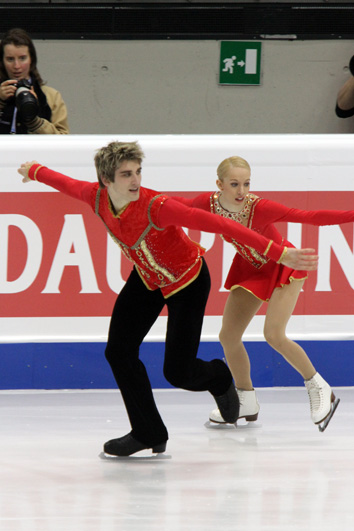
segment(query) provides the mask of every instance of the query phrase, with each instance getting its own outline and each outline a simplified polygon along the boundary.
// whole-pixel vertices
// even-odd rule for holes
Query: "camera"
[[[23,122],[29,122],[37,116],[39,111],[39,107],[37,99],[30,91],[31,87],[31,83],[26,79],[22,79],[18,81],[16,87],[15,98],[16,106],[22,118]]]

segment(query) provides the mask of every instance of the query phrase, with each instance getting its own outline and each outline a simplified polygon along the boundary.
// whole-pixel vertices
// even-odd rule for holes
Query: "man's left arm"
[[[318,256],[314,254],[314,249],[301,249],[289,248],[280,245],[238,223],[233,221],[200,209],[190,208],[168,197],[162,205],[159,211],[159,226],[164,227],[172,225],[194,229],[217,234],[224,234],[242,243],[254,248],[274,261],[295,269],[302,270],[313,270],[317,269],[318,261]]]

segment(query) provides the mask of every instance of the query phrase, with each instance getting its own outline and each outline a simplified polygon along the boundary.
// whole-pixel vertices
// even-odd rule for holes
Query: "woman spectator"
[[[67,109],[60,93],[55,89],[46,85],[39,74],[37,67],[37,55],[33,42],[25,30],[18,28],[7,31],[0,44],[0,134],[69,134],[69,129],[67,121]]]

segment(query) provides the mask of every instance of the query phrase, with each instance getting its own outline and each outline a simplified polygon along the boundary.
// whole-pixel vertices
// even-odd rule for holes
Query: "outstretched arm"
[[[165,201],[160,210],[159,217],[159,223],[161,227],[166,227],[170,225],[175,225],[217,234],[224,234],[254,248],[271,259],[294,269],[303,270],[313,270],[317,269],[318,257],[313,249],[300,249],[288,248],[279,245],[274,242],[234,221],[218,216],[197,208],[190,208],[170,198]]]
[[[197,208],[205,210],[210,212],[210,199],[212,192],[203,192],[191,198],[187,198],[182,196],[172,196],[173,200],[183,204],[188,207]]]
[[[90,204],[91,194],[94,184],[90,182],[76,180],[60,173],[40,165],[37,161],[22,163],[18,171],[19,174],[23,176],[22,182],[37,181],[48,185],[63,193],[72,197],[86,202]]]
[[[265,225],[272,223],[284,221],[298,223],[308,224],[317,226],[343,224],[342,223],[354,222],[354,210],[304,210],[288,207],[279,203],[266,199],[262,199],[258,204],[256,208],[262,222]]]

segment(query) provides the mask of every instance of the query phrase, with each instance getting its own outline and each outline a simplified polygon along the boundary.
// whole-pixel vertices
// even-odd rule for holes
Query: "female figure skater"
[[[253,248],[225,235],[223,238],[234,246],[237,251],[224,286],[230,291],[224,310],[220,339],[228,365],[234,378],[240,402],[239,418],[244,418],[248,421],[254,421],[258,419],[259,405],[251,379],[249,358],[242,340],[243,335],[248,325],[263,303],[268,303],[264,327],[264,336],[269,345],[282,355],[302,376],[309,395],[311,415],[313,421],[322,432],[327,426],[339,402],[328,383],[318,373],[303,348],[286,336],[286,327],[295,307],[298,297],[307,277],[306,271],[299,271],[271,261]],[[222,161],[217,169],[217,182],[218,192],[201,194],[192,199],[174,198],[189,206],[201,208],[245,226],[279,243],[292,247],[291,243],[285,240],[274,226],[274,222],[285,221],[321,225],[339,224],[354,221],[354,211],[305,211],[287,207],[275,202],[258,197],[250,192],[250,183],[251,169],[249,163],[241,157],[233,156]],[[216,423],[226,423],[217,408],[210,413],[209,420]]]

